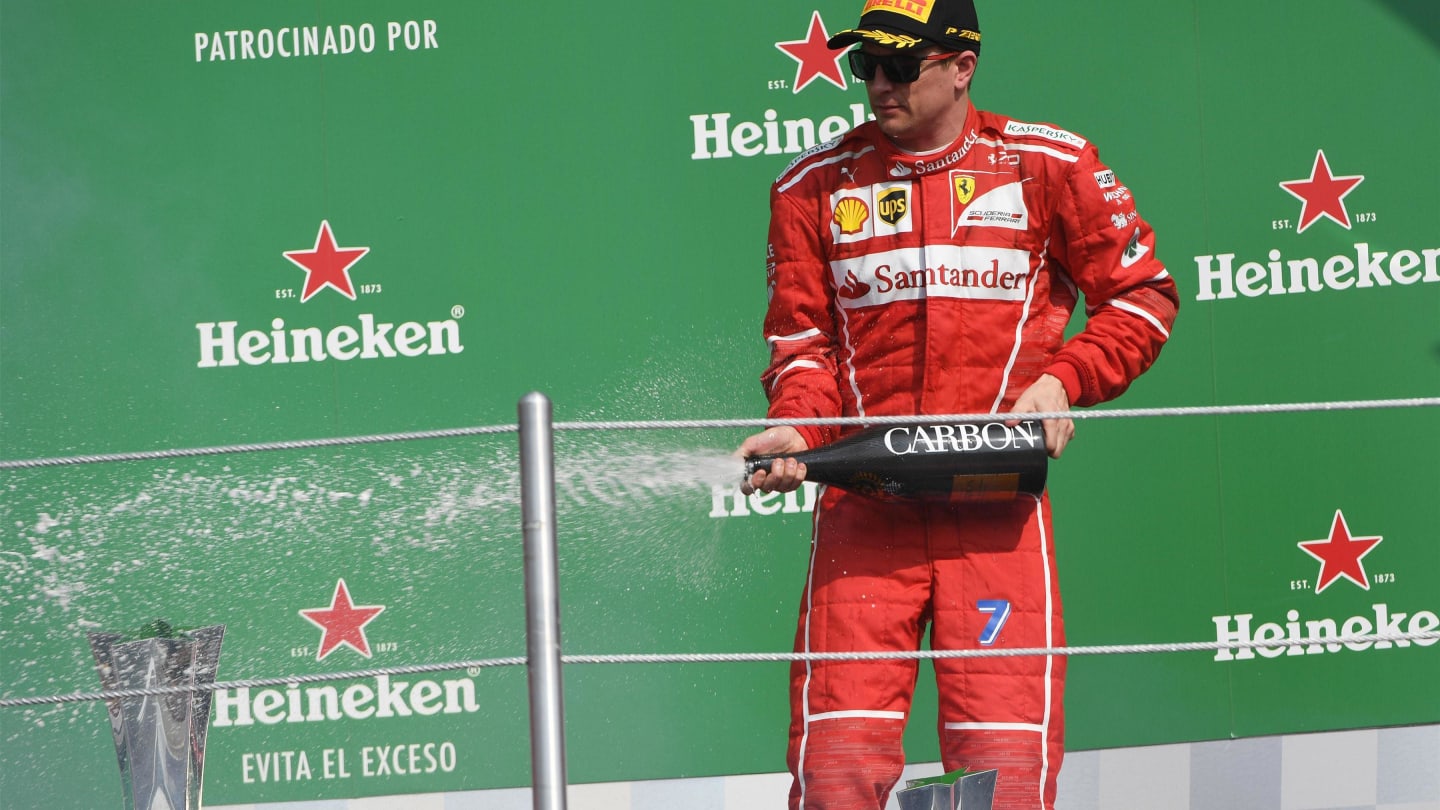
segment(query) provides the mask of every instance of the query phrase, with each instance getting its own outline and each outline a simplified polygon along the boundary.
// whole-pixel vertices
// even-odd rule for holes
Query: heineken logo
[[[1333,174],[1323,150],[1317,151],[1309,177],[1280,182],[1279,186],[1302,203],[1296,233],[1302,233],[1321,218],[1327,218],[1346,230],[1351,229],[1351,220],[1343,200],[1365,179],[1363,175],[1337,176]]]
[[[817,79],[822,79],[843,91],[847,89],[847,77],[841,64],[845,57],[846,48],[831,50],[827,43],[830,37],[818,10],[812,12],[805,39],[776,42],[775,46],[797,63],[791,94],[798,94]]]
[[[1214,301],[1338,291],[1350,291],[1440,283],[1440,248],[1414,244],[1378,244],[1374,237],[1357,237],[1349,250],[1317,255],[1311,247],[1298,257],[1278,246],[1247,256],[1233,250],[1195,256],[1197,301]],[[1259,226],[1272,232],[1287,232],[1297,238],[1314,239],[1314,233],[1323,232],[1320,238],[1333,241],[1334,227],[1354,232],[1377,225],[1377,214],[1373,209],[1350,211],[1345,200],[1366,178],[1363,174],[1336,175],[1324,150],[1316,150],[1309,177],[1280,181],[1277,186],[1288,195],[1283,209],[1277,207]],[[1298,202],[1299,212],[1292,208]]]
[[[731,112],[723,112],[691,115],[694,147],[691,160],[785,154],[800,154],[826,144],[866,121],[869,116],[863,103],[851,103],[846,109],[846,115],[830,115],[817,120],[809,117],[781,118],[775,109],[765,109],[761,121],[735,120]]]
[[[1370,583],[1363,564],[1363,558],[1373,550],[1382,540],[1382,536],[1356,537],[1352,535],[1341,510],[1336,509],[1328,538],[1298,542],[1298,547],[1322,564],[1315,588],[1315,593],[1321,593],[1342,577],[1365,590],[1370,590]]]
[[[454,305],[447,319],[395,322],[379,321],[373,313],[359,313],[353,322],[329,326],[289,326],[283,317],[270,318],[269,328],[243,329],[239,320],[214,320],[195,323],[199,345],[198,368],[291,364],[340,360],[402,358],[463,353],[459,323],[465,312],[464,306]],[[372,251],[366,246],[340,247],[329,219],[322,219],[312,248],[286,251],[280,254],[305,274],[298,293],[293,287],[274,288],[273,299],[304,304],[328,290],[352,301],[382,295],[385,287],[378,281],[356,283],[352,275],[355,266]]]
[[[341,645],[347,646],[368,659],[372,654],[364,627],[385,610],[385,605],[361,606],[354,605],[345,581],[342,577],[337,582],[330,606],[300,610],[298,614],[322,630],[322,636],[316,660],[322,660]]]
[[[741,46],[741,59],[783,67],[783,72],[773,73],[756,87],[772,94],[783,94],[786,101],[767,102],[760,118],[725,111],[690,114],[693,134],[692,160],[801,154],[833,140],[872,118],[863,102],[850,103],[831,114],[819,116],[799,115],[784,110],[797,95],[808,89],[813,93],[850,93],[850,78],[844,66],[847,48],[832,49],[827,45],[830,35],[819,11],[813,9],[807,22],[792,16],[785,24],[785,32],[797,39],[777,40],[766,38]]]
[[[1359,641],[1340,642],[1339,638],[1374,634],[1389,635],[1424,633],[1440,628],[1440,618],[1434,611],[1393,612],[1387,603],[1371,604],[1372,614],[1361,614],[1342,619],[1328,617],[1303,619],[1298,609],[1287,610],[1284,621],[1267,621],[1255,625],[1255,614],[1249,613],[1213,617],[1219,643],[1254,644],[1258,646],[1217,650],[1215,661],[1250,660],[1258,656],[1270,658],[1336,653],[1346,649],[1357,652],[1409,647],[1413,644],[1427,647],[1435,644],[1438,639]]]
[[[362,720],[446,714],[473,713],[479,711],[474,680],[468,677],[445,680],[392,681],[390,676],[381,674],[372,681],[358,682],[342,687],[332,684],[301,687],[292,683],[282,690],[270,688],[254,690],[248,687],[217,690],[213,702],[215,727],[312,723],[345,720]]]
[[[307,274],[300,301],[305,303],[318,292],[328,287],[353,301],[356,296],[349,269],[369,252],[369,247],[338,248],[328,220],[322,220],[314,246],[309,250],[286,251],[283,255]]]
[[[453,308],[449,319],[424,322],[377,322],[373,314],[365,313],[357,316],[355,325],[341,324],[327,329],[315,326],[289,327],[282,318],[273,318],[269,330],[240,330],[238,321],[204,322],[194,324],[199,336],[199,368],[282,364],[455,354],[463,352],[458,322],[465,310],[458,306]]]
[[[1434,645],[1440,639],[1354,640],[1356,636],[1419,634],[1433,631],[1440,627],[1440,616],[1433,610],[1394,611],[1388,602],[1374,602],[1366,610],[1344,618],[1303,616],[1299,609],[1286,609],[1283,620],[1258,621],[1255,613],[1212,616],[1218,644],[1250,645],[1217,650],[1214,661],[1228,661],[1335,653],[1347,650],[1355,652]],[[1354,536],[1341,510],[1335,510],[1327,538],[1299,541],[1295,546],[1319,564],[1318,579],[1293,579],[1288,582],[1289,591],[1310,591],[1317,596],[1343,579],[1368,592],[1375,586],[1393,585],[1397,578],[1394,571],[1367,572],[1362,560],[1382,542],[1383,536]]]
[[[1286,258],[1278,248],[1269,250],[1265,261],[1241,260],[1237,265],[1235,253],[1195,256],[1198,274],[1197,301],[1204,301],[1306,293],[1401,286],[1440,282],[1440,271],[1437,267],[1440,248],[1385,250],[1373,250],[1369,243],[1361,242],[1353,244],[1353,252],[1321,257]]]

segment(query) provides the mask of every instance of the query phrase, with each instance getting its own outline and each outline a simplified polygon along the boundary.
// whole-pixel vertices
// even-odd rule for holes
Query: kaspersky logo
[[[1374,197],[1365,193],[1365,175],[1357,171],[1348,157],[1332,160],[1321,147],[1312,156],[1298,157],[1267,191],[1265,182],[1246,190],[1245,194],[1273,194],[1274,215],[1258,226],[1292,239],[1310,232],[1327,232],[1333,237],[1337,229],[1354,233],[1353,249],[1328,256],[1309,255],[1303,244],[1272,247],[1263,257],[1241,257],[1232,251],[1195,257],[1198,279],[1197,301],[1209,301],[1326,292],[1408,287],[1425,283],[1440,283],[1440,248],[1373,243],[1363,232],[1378,220]],[[1429,232],[1421,238],[1434,238]]]
[[[813,9],[808,18],[797,18],[789,38],[753,43],[755,59],[773,59],[777,70],[748,98],[752,108],[770,105],[757,115],[752,111],[742,120],[733,112],[708,112],[689,116],[694,136],[691,160],[769,155],[797,154],[837,137],[870,118],[864,102],[852,102],[819,119],[798,116],[788,117],[774,107],[780,106],[764,96],[779,93],[791,98],[806,90],[843,94],[849,91],[849,76],[844,64],[846,48],[831,50],[826,43],[831,33],[819,11]],[[775,48],[765,57],[762,52],[770,47]]]
[[[199,368],[293,364],[457,354],[465,350],[460,338],[459,320],[464,317],[464,307],[455,305],[446,319],[397,323],[382,321],[369,312],[356,314],[351,322],[328,326],[294,326],[278,315],[270,320],[269,329],[242,329],[238,319],[195,323],[199,340]],[[370,265],[360,272],[356,268],[372,249],[367,246],[341,246],[329,219],[322,219],[311,247],[278,251],[290,265],[277,268],[276,284],[298,284],[298,304],[307,304],[317,297],[339,296],[354,302],[383,294],[385,285],[375,276],[382,271]],[[297,300],[297,286],[271,286],[274,300],[291,304]],[[357,271],[362,273],[359,284],[356,279]],[[294,273],[303,270],[303,278]]]
[[[1378,599],[1370,604],[1369,610],[1343,618],[1320,616],[1333,601],[1323,602],[1318,609],[1313,602],[1286,611],[1283,620],[1257,622],[1254,612],[1213,617],[1218,642],[1258,643],[1315,639],[1314,643],[1217,650],[1214,661],[1227,661],[1325,654],[1349,650],[1358,652],[1433,645],[1438,640],[1356,642],[1340,643],[1331,640],[1345,636],[1431,632],[1440,626],[1440,616],[1432,610],[1395,611],[1389,603]],[[1310,563],[1320,565],[1313,580],[1306,576],[1289,579],[1290,592],[1309,592],[1318,596],[1333,588],[1337,590],[1359,589],[1367,592],[1395,582],[1395,571],[1367,571],[1364,561],[1381,543],[1384,536],[1353,533],[1341,509],[1336,509],[1324,537],[1297,541],[1296,547]]]

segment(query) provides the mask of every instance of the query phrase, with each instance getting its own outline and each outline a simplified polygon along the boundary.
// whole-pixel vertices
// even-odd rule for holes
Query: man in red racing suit
[[[805,152],[782,173],[772,187],[768,271],[770,302],[763,329],[772,357],[763,375],[771,419],[1062,410],[1115,398],[1157,358],[1179,306],[1175,286],[1155,254],[1153,231],[1137,214],[1131,194],[1084,138],[1047,124],[1025,123],[973,108],[967,92],[975,62],[942,49],[905,85],[872,66],[867,86],[877,119]],[[1065,643],[1047,495],[987,504],[879,499],[829,488],[819,497],[795,646],[801,652],[917,650],[929,624],[933,649],[1052,647]],[[791,673],[790,808],[881,809],[903,766],[902,736],[917,672],[915,660],[796,662]],[[999,770],[995,808],[1052,808],[1063,751],[1063,657],[1031,656],[935,660],[943,767]],[[742,454],[791,453],[828,443],[846,432],[829,425],[771,428],[746,440]],[[908,123],[928,120],[926,80],[957,88],[949,131],[938,149],[917,140]],[[780,492],[799,486],[805,470],[792,457],[754,475],[746,488]],[[898,51],[893,40],[870,36],[884,0],[871,0],[858,31],[847,32],[881,63]],[[1047,445],[1056,457],[1074,430],[1069,420],[1047,420]],[[1086,298],[1088,321],[1068,342],[1063,332],[1080,295]],[[940,0],[937,19],[950,4],[974,14],[968,0]]]

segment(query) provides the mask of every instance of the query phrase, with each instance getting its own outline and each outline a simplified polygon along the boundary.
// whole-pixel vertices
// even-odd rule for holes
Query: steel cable
[[[294,440],[146,451],[0,460],[0,470],[40,468],[116,462],[171,459],[260,452],[311,449],[513,433],[519,431],[516,424],[499,425],[316,439]],[[1023,417],[1041,419],[1100,419],[1327,412],[1358,410],[1440,407],[1440,397],[1296,403],[1087,410],[1025,413]],[[1006,414],[971,413],[930,415],[815,418],[778,420],[757,418],[698,420],[577,421],[553,423],[554,431],[585,431],[749,428],[788,425],[851,425],[914,424],[932,422],[986,422]]]
[[[1195,642],[1026,648],[998,648],[939,650],[781,653],[581,654],[561,655],[561,662],[574,665],[615,664],[762,663],[773,662],[871,660],[925,660],[1035,656],[1069,656],[1171,653],[1184,652],[1373,644],[1428,645],[1440,641],[1440,630],[1401,633],[1357,634],[1270,640]],[[329,681],[515,666],[526,665],[526,659],[519,656],[454,662],[407,665],[338,672],[194,684],[40,696],[0,698],[0,708],[59,704],[250,688],[262,688]]]

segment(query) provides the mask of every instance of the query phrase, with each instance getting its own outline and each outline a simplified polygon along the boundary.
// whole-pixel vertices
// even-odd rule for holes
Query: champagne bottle
[[[985,423],[938,423],[871,427],[827,445],[791,455],[754,456],[746,459],[745,480],[757,470],[767,469],[776,458],[793,457],[807,466],[806,480],[843,488],[860,494],[970,501],[1004,500],[1026,494],[1038,495],[1044,491],[1048,465],[1043,426],[1039,420],[1024,420],[1012,428],[1001,421]]]

